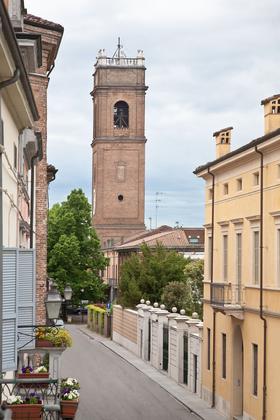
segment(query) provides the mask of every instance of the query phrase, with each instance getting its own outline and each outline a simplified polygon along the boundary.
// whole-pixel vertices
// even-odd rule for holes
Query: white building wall
[[[17,247],[19,243],[18,233],[19,229],[18,212],[11,202],[12,200],[15,205],[18,206],[18,190],[16,178],[8,164],[4,154],[3,156],[3,189],[7,191],[11,198],[10,200],[7,194],[3,193],[3,243],[5,247]],[[3,99],[1,99],[1,114],[3,122],[4,142],[4,148],[11,166],[14,168],[14,146],[19,147],[19,132],[9,111]],[[15,174],[17,174],[17,169],[14,169]]]

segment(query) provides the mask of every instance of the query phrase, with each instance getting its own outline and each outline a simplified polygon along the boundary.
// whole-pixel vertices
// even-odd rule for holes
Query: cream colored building
[[[216,144],[216,160],[196,169],[195,174],[206,181],[205,231],[204,329],[203,341],[202,396],[229,419],[257,420],[261,419],[276,420],[280,419],[280,400],[279,396],[280,374],[279,354],[280,332],[280,94],[261,101],[264,108],[265,135],[233,151],[230,150],[232,127],[214,133]]]

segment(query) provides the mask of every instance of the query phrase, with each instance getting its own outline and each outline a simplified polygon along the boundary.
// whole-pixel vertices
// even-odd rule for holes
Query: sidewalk
[[[225,420],[225,417],[220,414],[214,409],[209,408],[205,402],[194,394],[187,390],[186,387],[178,384],[166,375],[154,368],[148,363],[144,361],[123,347],[109,339],[99,335],[91,331],[85,326],[81,326],[79,330],[90,338],[97,341],[112,351],[132,365],[141,372],[157,383],[177,400],[185,406],[193,413],[197,415],[202,420]]]

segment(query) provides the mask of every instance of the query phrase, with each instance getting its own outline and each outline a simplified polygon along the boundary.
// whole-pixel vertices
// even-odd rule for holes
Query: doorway
[[[234,329],[233,342],[233,416],[243,416],[243,393],[244,371],[244,363],[243,346],[243,342],[241,330],[239,325]]]

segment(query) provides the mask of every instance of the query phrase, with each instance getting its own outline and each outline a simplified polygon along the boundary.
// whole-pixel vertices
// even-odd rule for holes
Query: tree
[[[163,302],[168,310],[171,311],[172,307],[176,307],[178,310],[185,309],[187,315],[191,315],[194,309],[193,299],[191,287],[190,283],[186,282],[179,282],[175,281],[167,284],[163,289],[161,297],[161,302]]]
[[[148,299],[153,302],[159,301],[164,287],[169,283],[173,281],[181,282],[185,280],[185,274],[184,272],[187,262],[184,256],[175,251],[171,251],[158,244],[155,248],[151,248],[146,244],[142,244],[140,253],[132,255],[126,260],[122,266],[121,271],[119,288],[120,294],[119,300],[122,305],[132,307],[139,303],[140,298]]]
[[[74,189],[68,196],[66,201],[60,204],[56,204],[49,210],[48,225],[48,275],[54,279],[60,291],[62,293],[67,283],[73,288],[73,301],[79,302],[82,298],[94,301],[99,301],[105,298],[107,286],[103,284],[100,278],[100,271],[106,268],[108,262],[101,250],[100,243],[95,231],[91,225],[91,207],[85,195],[81,189]]]
[[[203,311],[202,298],[203,300],[203,289],[204,267],[204,261],[199,259],[195,260],[190,260],[185,269],[186,282],[190,284],[191,290],[192,292],[193,310],[198,313],[200,319],[202,319]]]

